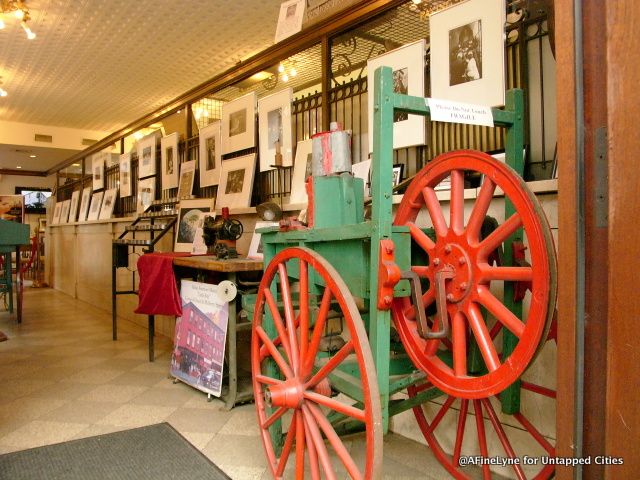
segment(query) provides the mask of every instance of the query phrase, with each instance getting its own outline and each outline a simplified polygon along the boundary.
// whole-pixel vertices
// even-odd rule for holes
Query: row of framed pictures
[[[74,191],[70,200],[59,202],[56,203],[52,221],[52,225],[98,220],[106,220],[111,218],[112,216],[118,192],[117,188],[91,193],[91,187],[86,187],[82,192],[82,197],[80,200],[80,191]]]

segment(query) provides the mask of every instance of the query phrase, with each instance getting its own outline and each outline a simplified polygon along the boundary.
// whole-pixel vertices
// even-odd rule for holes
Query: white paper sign
[[[430,116],[432,121],[437,121],[454,123],[471,124],[493,127],[494,125],[491,107],[471,104],[440,99],[428,98],[425,100],[430,110]]]

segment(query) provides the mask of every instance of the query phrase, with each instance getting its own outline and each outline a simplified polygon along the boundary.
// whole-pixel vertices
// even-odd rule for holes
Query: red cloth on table
[[[176,257],[191,256],[190,253],[158,253],[143,254],[137,261],[137,266],[140,279],[138,296],[139,300],[135,313],[151,315],[159,315],[182,316],[181,300],[173,269],[173,259]]]

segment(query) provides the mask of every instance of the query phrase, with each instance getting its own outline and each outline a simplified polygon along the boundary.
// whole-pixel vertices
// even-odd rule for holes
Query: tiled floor
[[[238,406],[230,412],[221,411],[222,403],[216,400],[208,402],[205,394],[181,383],[174,384],[168,377],[170,343],[164,338],[156,338],[156,362],[148,363],[146,338],[140,332],[119,330],[119,341],[111,341],[111,315],[51,289],[27,289],[23,322],[19,327],[6,311],[0,311],[0,330],[8,334],[9,340],[0,344],[0,454],[8,452],[167,421],[234,479],[269,479],[253,405]],[[384,478],[413,479],[446,478],[446,474],[426,447],[398,435],[388,434],[384,443]],[[353,450],[362,447],[362,441],[357,438],[347,441]]]

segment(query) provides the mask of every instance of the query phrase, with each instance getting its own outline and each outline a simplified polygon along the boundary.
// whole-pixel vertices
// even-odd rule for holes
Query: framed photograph
[[[92,187],[94,191],[104,188],[104,160],[105,158],[101,151],[92,156]]]
[[[296,148],[296,153],[291,184],[291,192],[289,202],[291,204],[302,204],[308,202],[307,195],[305,188],[305,184],[306,178],[311,175],[312,147],[312,139],[298,141]]]
[[[180,167],[180,179],[178,189],[178,199],[187,198],[191,196],[194,182],[196,163],[195,159],[187,162],[182,163]]]
[[[505,56],[504,27],[506,20],[505,0],[497,0],[489,2],[482,0],[468,0],[454,6],[438,12],[429,17],[431,45],[431,97],[494,107],[505,105]]]
[[[104,194],[104,190],[99,192],[94,192],[91,199],[91,202],[87,218],[87,221],[98,220]]]
[[[83,222],[87,220],[87,216],[88,214],[92,190],[90,186],[83,189],[82,194],[80,205],[80,209],[78,219],[79,222]]]
[[[271,227],[280,225],[278,222],[274,222],[258,221],[255,225],[254,232],[252,238],[247,256],[249,258],[259,259],[263,259],[263,248],[261,240],[261,234],[256,231],[261,228]]]
[[[161,138],[161,164],[162,174],[161,178],[162,186],[162,190],[166,190],[178,187],[178,179],[179,159],[178,155],[179,149],[179,135],[177,132]]]
[[[252,92],[222,106],[222,124],[221,128],[222,144],[222,154],[229,153],[255,147],[255,125],[256,93]]]
[[[199,175],[201,187],[207,186],[218,185],[220,176],[222,159],[221,136],[221,125],[220,121],[214,121],[199,130]]]
[[[64,202],[56,202],[52,221],[52,225],[56,225],[60,224],[60,220],[62,211],[62,203]]]
[[[274,42],[277,43],[301,31],[303,19],[305,11],[306,2],[303,0],[290,0],[282,2],[280,9]]]
[[[47,224],[47,219],[45,218],[39,218],[38,221],[39,221],[38,225],[38,229],[40,232],[44,232],[46,228]]]
[[[71,200],[67,200],[62,202],[62,207],[61,212],[60,223],[63,224],[68,223],[69,218],[70,206]]]
[[[392,185],[395,186],[399,185],[402,180],[403,180],[404,174],[404,164],[394,164],[393,166],[392,173],[393,171]]]
[[[143,178],[157,174],[156,173],[156,134],[152,133],[139,140],[137,145],[138,165],[138,178]]]
[[[220,207],[239,208],[250,207],[256,159],[254,154],[244,156],[224,161],[222,166],[221,181],[218,190],[218,202]]]
[[[426,47],[425,39],[408,44],[367,61],[367,74],[370,87],[368,93],[368,126],[369,152],[373,152],[373,98],[374,94],[373,81],[375,70],[382,66],[387,66],[393,69],[394,92],[416,96],[424,97],[425,87],[424,71]],[[425,126],[425,117],[421,115],[410,115],[403,112],[396,112],[394,116],[393,143],[394,149],[418,145],[424,145],[426,141]]]
[[[196,232],[199,222],[205,213],[212,213],[214,210],[215,199],[192,199],[190,200],[181,200],[178,209],[178,229],[177,227],[174,247],[174,251],[179,252],[191,252]]]
[[[68,222],[73,224],[77,219],[78,209],[80,198],[80,192],[81,191],[77,190],[72,193]]]
[[[120,191],[121,197],[127,197],[132,195],[131,163],[131,153],[125,153],[120,156],[119,163]]]
[[[151,204],[155,199],[155,195],[156,181],[155,177],[138,181],[137,204],[137,213],[143,213]]]
[[[369,198],[371,183],[370,179],[371,177],[370,173],[371,167],[371,159],[369,159],[352,165],[352,172],[354,177],[362,179],[364,183],[364,196]]]
[[[285,166],[292,166],[291,108],[292,96],[292,89],[288,88],[260,99],[258,103],[260,162],[260,171],[264,172],[273,169],[272,165],[279,164]],[[280,160],[275,157],[281,155]]]
[[[101,208],[99,215],[99,220],[107,220],[111,218],[113,213],[114,208],[118,192],[118,188],[112,188],[114,189],[109,189],[105,192]]]
[[[11,221],[18,223],[24,223],[24,195],[0,195],[0,219]]]

